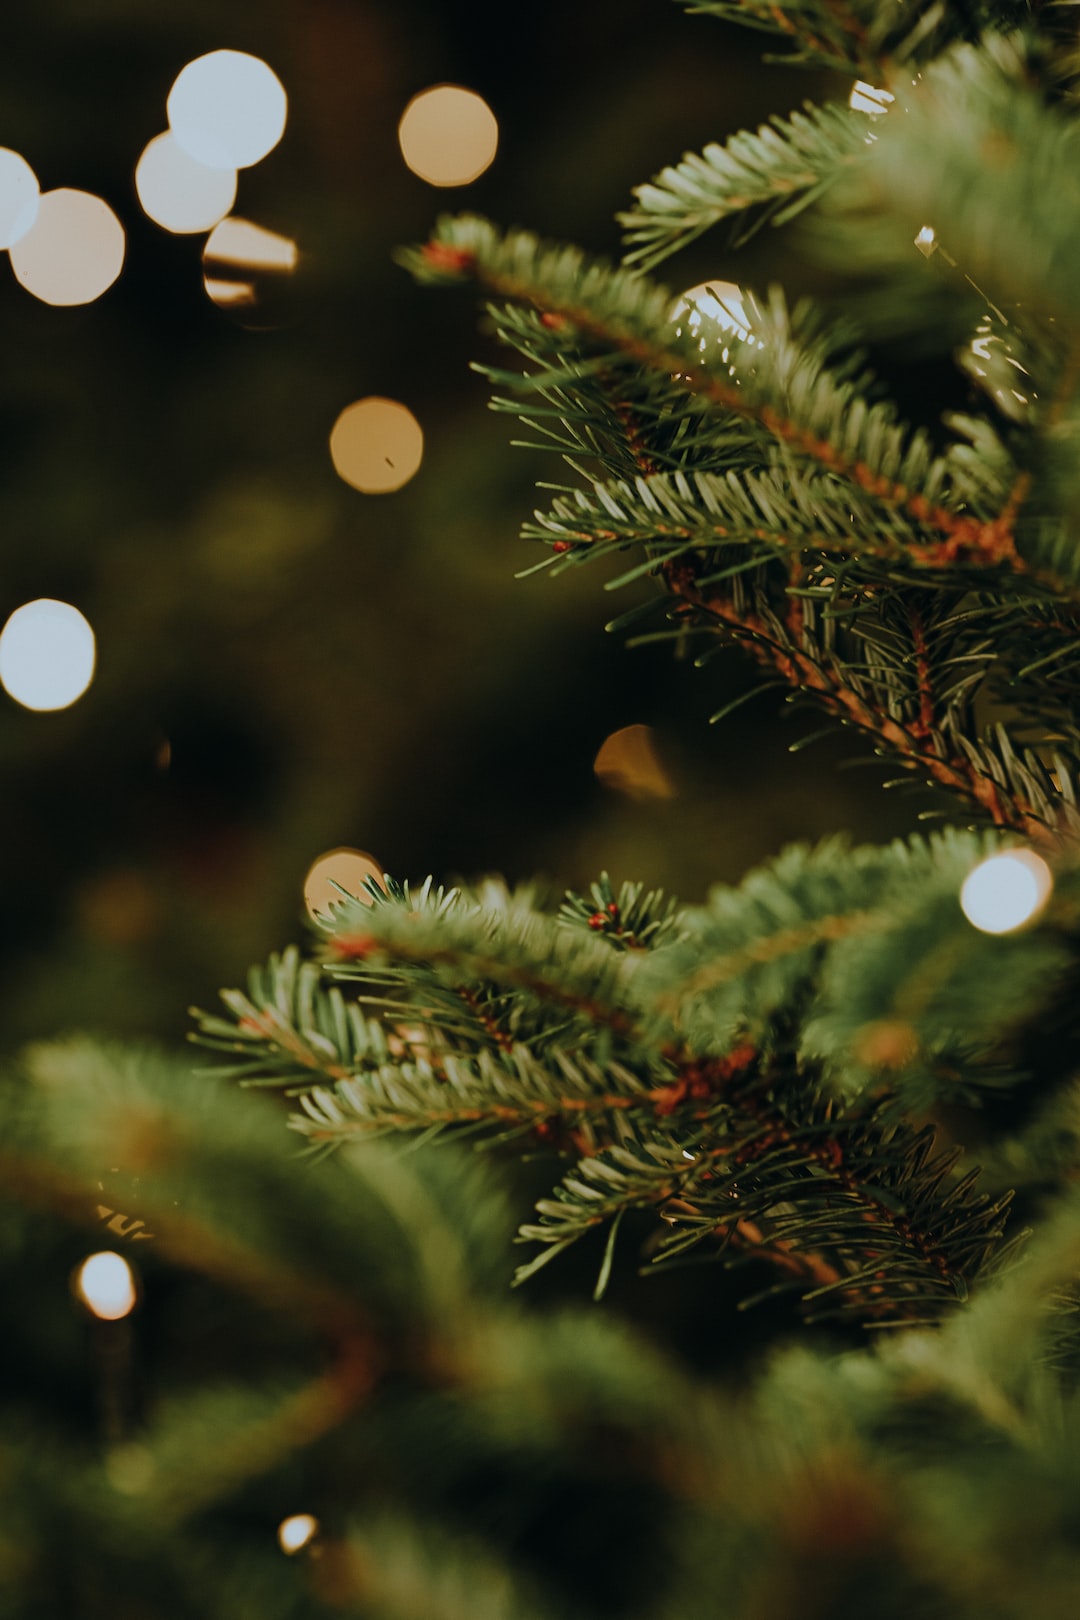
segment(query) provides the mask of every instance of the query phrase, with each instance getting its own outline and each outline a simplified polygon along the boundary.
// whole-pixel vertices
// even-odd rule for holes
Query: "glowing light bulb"
[[[342,889],[347,894],[368,903],[369,899],[364,890],[364,882],[370,878],[384,887],[383,869],[371,855],[353,848],[342,847],[325,852],[311,866],[304,880],[304,896],[308,911],[313,917],[328,913],[332,905],[343,901]]]
[[[10,247],[10,258],[17,281],[34,296],[55,307],[88,304],[103,294],[119,276],[125,257],[125,233],[119,219],[102,199],[86,192],[70,189],[60,189],[41,194],[37,215],[31,228]]]
[[[37,178],[27,162],[18,153],[6,148],[0,148],[0,249],[9,249],[30,231],[36,220],[39,207],[40,192]]]
[[[93,678],[96,654],[94,634],[87,620],[74,606],[48,597],[22,605],[11,614],[0,635],[0,682],[11,697],[28,709],[46,712],[70,707],[85,691]]]
[[[337,418],[330,436],[330,453],[336,472],[350,486],[364,493],[390,493],[402,487],[419,469],[423,453],[423,433],[413,414],[403,404],[378,396],[370,396],[347,406]]]
[[[1003,852],[987,858],[969,873],[962,887],[960,899],[961,908],[971,924],[981,931],[994,934],[1010,932],[1033,920],[1043,909],[1051,893],[1054,879],[1047,863],[1034,852],[1020,849]]]
[[[166,103],[170,129],[179,145],[189,156],[208,167],[229,170],[250,166],[260,161],[277,145],[284,131],[287,115],[287,95],[279,79],[264,61],[246,53],[219,49],[187,64],[175,80]]]
[[[137,1302],[137,1294],[134,1275],[127,1261],[120,1255],[112,1251],[101,1251],[87,1258],[76,1273],[73,1290],[94,1316],[102,1320],[113,1321],[122,1319],[132,1312]]]
[[[478,178],[494,160],[498,144],[498,123],[488,104],[476,93],[460,86],[445,84],[422,91],[409,101],[399,123],[398,135],[402,156],[409,169],[430,184],[441,187],[464,185]]]
[[[917,234],[914,240],[914,246],[928,259],[937,250],[939,246],[934,229],[929,226],[923,226]]]
[[[136,191],[145,214],[162,228],[177,234],[210,230],[229,213],[236,197],[237,181],[235,170],[209,167],[191,157],[177,142],[171,132],[164,132],[150,141],[140,157],[135,172]]]
[[[865,113],[871,116],[879,116],[887,111],[889,106],[894,100],[894,96],[882,88],[874,86],[864,81],[856,81],[851,90],[848,104],[851,109]]]
[[[288,1517],[282,1521],[278,1528],[277,1535],[280,1547],[287,1554],[294,1554],[305,1548],[318,1533],[320,1527],[317,1519],[309,1514],[297,1514]]]

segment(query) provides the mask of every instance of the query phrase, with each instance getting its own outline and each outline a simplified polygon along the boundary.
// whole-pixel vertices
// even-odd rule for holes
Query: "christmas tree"
[[[470,215],[449,217],[400,261],[422,282],[480,292],[486,331],[513,358],[483,365],[498,410],[517,417],[559,470],[523,535],[555,578],[595,561],[608,586],[637,593],[611,627],[710,666],[721,650],[746,656],[758,692],[808,707],[942,825],[869,847],[842,837],[790,847],[696,906],[606,875],[564,899],[493,880],[454,887],[379,874],[324,901],[304,949],[289,946],[193,1021],[203,1059],[84,1038],[29,1047],[4,1092],[5,1262],[23,1365],[38,1360],[67,1392],[47,1418],[37,1397],[7,1426],[0,1558],[11,1615],[491,1617],[1032,1617],[1072,1617],[1080,1599],[1077,982],[1080,916],[1075,438],[1080,422],[1074,282],[1075,29],[1022,8],[702,0],[691,9],[759,27],[828,85],[831,97],[689,155],[637,189],[621,266]],[[654,280],[658,265],[730,220],[736,241],[769,224],[851,276],[842,311],[715,281],[679,294]],[[69,1301],[39,1285],[87,1256],[87,1229],[114,1248],[77,1272],[86,1336],[58,1327]],[[923,357],[943,396],[897,404],[884,377],[905,351]],[[100,1408],[93,1444],[72,1417],[86,1398]]]

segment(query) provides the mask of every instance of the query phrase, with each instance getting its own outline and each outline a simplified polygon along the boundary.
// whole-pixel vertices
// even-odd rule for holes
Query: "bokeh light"
[[[383,887],[383,869],[371,854],[349,847],[339,847],[324,853],[312,864],[304,880],[304,896],[308,911],[313,917],[327,914],[333,904],[343,902],[342,892],[369,903],[369,898],[364,891],[364,881],[370,878]]]
[[[208,236],[203,253],[204,289],[214,303],[243,326],[259,329],[281,324],[292,312],[292,280],[300,259],[296,241],[245,219],[233,216],[222,220]]]
[[[8,249],[26,235],[35,223],[39,206],[40,192],[37,179],[29,164],[18,153],[6,148],[0,148],[0,249]]]
[[[878,116],[887,111],[889,106],[894,100],[894,96],[886,90],[872,85],[865,81],[858,80],[853,85],[849,96],[848,105],[853,110],[862,112],[870,116]]]
[[[983,932],[995,934],[1010,932],[1033,920],[1044,908],[1053,887],[1053,876],[1047,863],[1033,851],[1020,849],[1006,851],[987,858],[969,873],[962,887],[960,901],[963,912],[973,926]]]
[[[84,693],[92,680],[96,655],[94,634],[86,618],[72,605],[49,597],[26,603],[14,611],[0,633],[0,683],[12,698],[30,710],[47,711],[67,708]]]
[[[594,761],[593,771],[604,786],[638,800],[658,799],[665,800],[675,797],[676,787],[658,752],[653,729],[640,723],[619,729],[606,738]]]
[[[74,1281],[74,1292],[94,1316],[102,1320],[113,1321],[120,1320],[131,1313],[137,1302],[137,1292],[134,1275],[128,1262],[115,1251],[101,1251],[87,1258],[78,1269]]]
[[[211,168],[193,159],[176,141],[171,132],[167,131],[150,140],[140,157],[135,172],[135,184],[140,203],[148,217],[163,228],[177,234],[209,230],[227,215],[235,200],[237,187],[236,170]]]
[[[742,292],[738,285],[728,281],[714,280],[689,288],[677,299],[671,309],[671,319],[680,323],[680,334],[683,322],[690,335],[704,334],[709,325],[745,340],[750,337],[750,327]],[[702,347],[706,340],[702,335]]]
[[[37,215],[32,227],[9,249],[13,270],[20,284],[41,301],[58,307],[86,304],[101,296],[119,276],[125,257],[125,233],[118,217],[100,197],[78,190],[64,188],[45,193],[40,197]]]
[[[370,396],[348,405],[337,418],[330,436],[330,453],[336,472],[347,484],[364,493],[390,493],[402,487],[418,470],[423,456],[423,433],[417,420],[404,405],[384,397]]]
[[[277,145],[285,129],[288,97],[280,81],[265,61],[246,53],[220,49],[189,62],[176,78],[167,101],[169,127],[182,149],[198,162],[213,168],[233,170],[258,163]]]
[[[461,86],[444,84],[419,92],[407,105],[399,123],[398,136],[404,161],[411,171],[430,184],[443,187],[464,185],[478,178],[494,160],[498,144],[498,124],[493,112],[481,96]]]
[[[317,1519],[310,1514],[295,1514],[284,1519],[278,1527],[277,1535],[279,1544],[286,1554],[294,1554],[306,1547],[318,1533],[320,1527]]]

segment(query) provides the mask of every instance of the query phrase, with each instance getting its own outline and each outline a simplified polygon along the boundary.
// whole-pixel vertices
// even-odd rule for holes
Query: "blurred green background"
[[[337,844],[369,849],[396,877],[548,874],[554,890],[586,883],[602,866],[693,898],[789,841],[844,828],[875,839],[911,825],[911,804],[882,803],[874,772],[837,770],[855,748],[840,738],[789,759],[786,748],[815,718],[780,719],[771,693],[712,730],[707,717],[754,676],[734,653],[698,673],[663,646],[629,651],[602,627],[633,598],[605,595],[599,570],[514,581],[538,555],[515,538],[539,477],[558,478],[558,463],[509,446],[513,423],[492,414],[470,358],[494,358],[469,295],[422,292],[391,261],[394,245],[423,238],[438,211],[464,207],[613,254],[630,188],[682,153],[820,92],[821,81],[760,63],[762,41],[658,0],[562,0],[533,9],[439,0],[275,0],[227,6],[205,0],[53,0],[6,16],[0,68],[0,142],[26,155],[45,189],[74,185],[104,196],[129,233],[125,272],[100,301],[72,310],[38,304],[0,267],[0,621],[27,599],[60,596],[85,612],[98,636],[98,674],[86,697],[64,713],[34,714],[0,694],[4,816],[1,1015],[6,1045],[72,1028],[180,1036],[186,1009],[304,930],[303,877],[314,857]],[[265,57],[289,91],[290,123],[280,147],[241,178],[236,212],[296,239],[303,254],[288,322],[276,331],[241,330],[204,295],[200,237],[169,236],[142,215],[131,176],[142,146],[165,127],[165,95],[185,61],[223,45]],[[413,93],[444,80],[475,88],[492,106],[502,131],[496,164],[472,186],[440,191],[409,173],[397,149],[396,122]],[[362,496],[336,478],[328,452],[329,429],[345,404],[371,393],[401,399],[422,423],[427,451],[417,477],[393,496]],[[680,289],[709,277],[830,290],[780,233],[765,230],[737,255],[714,236],[667,270]],[[631,724],[647,725],[676,791],[670,798],[633,799],[598,782],[592,764],[606,735]]]

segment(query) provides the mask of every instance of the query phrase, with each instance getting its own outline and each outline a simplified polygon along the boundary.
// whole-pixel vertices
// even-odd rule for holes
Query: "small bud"
[[[330,942],[330,948],[338,958],[349,960],[364,960],[378,949],[379,943],[375,936],[368,934],[336,935]]]
[[[472,252],[437,241],[430,241],[424,245],[421,251],[424,258],[432,268],[446,272],[462,274],[472,270],[475,264],[475,256]]]

